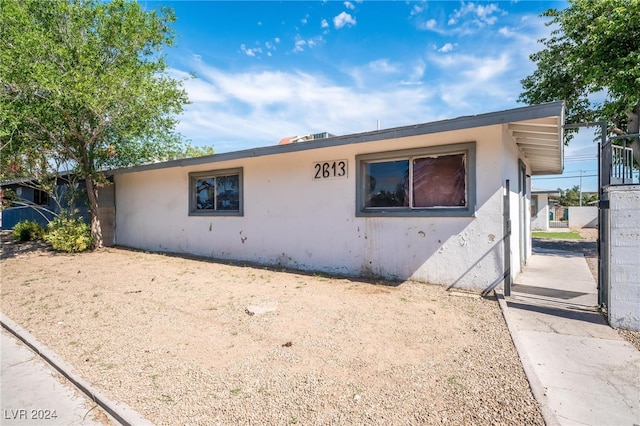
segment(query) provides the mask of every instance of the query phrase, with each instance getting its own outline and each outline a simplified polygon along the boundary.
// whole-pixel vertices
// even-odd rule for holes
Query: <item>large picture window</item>
[[[189,174],[189,193],[190,197],[189,210],[189,215],[243,215],[242,182],[242,169],[229,169],[209,172],[199,172]]]
[[[468,143],[411,150],[360,155],[356,157],[358,166],[357,183],[357,216],[409,216],[413,215],[434,216],[471,216],[475,210],[475,144]]]

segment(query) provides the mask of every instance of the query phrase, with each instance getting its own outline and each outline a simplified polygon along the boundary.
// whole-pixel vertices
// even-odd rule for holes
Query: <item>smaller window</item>
[[[47,192],[41,190],[35,189],[34,190],[34,204],[39,205],[48,205],[49,201],[49,196]]]
[[[189,215],[200,215],[239,216],[243,215],[243,211],[242,168],[205,172],[189,173]]]

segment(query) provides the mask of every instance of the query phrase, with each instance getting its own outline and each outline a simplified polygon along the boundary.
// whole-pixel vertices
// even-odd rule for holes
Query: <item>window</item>
[[[47,192],[41,190],[35,189],[34,190],[34,203],[38,205],[48,205],[49,201],[49,196]]]
[[[356,157],[358,168],[357,179],[357,216],[472,216],[475,210],[475,143],[460,144],[419,149],[361,155]]]
[[[219,171],[189,173],[189,192],[190,196],[189,205],[189,215],[202,215],[239,216],[243,215],[242,181],[242,169],[217,170]]]

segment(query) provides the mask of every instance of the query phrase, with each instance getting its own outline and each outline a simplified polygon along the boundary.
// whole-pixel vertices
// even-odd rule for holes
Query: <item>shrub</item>
[[[45,233],[45,229],[37,223],[29,220],[25,220],[18,223],[14,226],[13,231],[13,237],[14,239],[22,242],[42,239]]]
[[[44,239],[51,244],[55,250],[67,252],[81,252],[92,248],[93,243],[90,226],[84,222],[82,218],[74,217],[69,214],[61,214],[49,223],[49,230]]]

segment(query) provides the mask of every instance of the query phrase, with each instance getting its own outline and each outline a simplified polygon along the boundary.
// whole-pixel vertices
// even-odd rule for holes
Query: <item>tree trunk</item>
[[[99,214],[98,192],[94,182],[91,176],[87,176],[85,180],[87,192],[89,210],[91,221],[91,230],[94,244],[94,248],[99,248],[103,247],[103,238]]]

